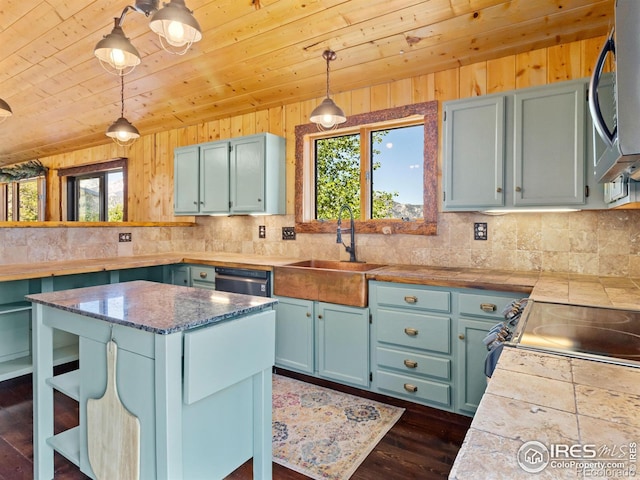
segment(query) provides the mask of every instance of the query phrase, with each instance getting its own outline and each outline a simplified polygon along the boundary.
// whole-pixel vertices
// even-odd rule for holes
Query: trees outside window
[[[122,158],[97,164],[87,165],[62,169],[58,173],[66,187],[66,220],[86,222],[115,222],[126,221],[126,200],[127,196],[126,169],[127,159]]]

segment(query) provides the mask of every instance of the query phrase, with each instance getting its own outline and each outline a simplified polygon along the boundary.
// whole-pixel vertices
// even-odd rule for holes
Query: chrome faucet
[[[356,262],[355,239],[355,235],[354,218],[352,210],[348,205],[342,205],[339,211],[337,223],[337,234],[336,243],[341,244],[345,247],[345,249],[350,255],[350,262]],[[350,216],[350,229],[341,229],[341,219],[343,210],[347,210]],[[345,245],[342,239],[342,233],[350,232],[350,246]]]

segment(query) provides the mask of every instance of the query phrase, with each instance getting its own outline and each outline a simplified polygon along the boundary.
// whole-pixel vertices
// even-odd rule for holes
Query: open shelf
[[[65,431],[47,439],[47,443],[56,451],[62,455],[74,464],[79,467],[80,463],[80,430],[79,426]]]
[[[53,377],[46,380],[46,383],[53,388],[59,391],[69,397],[79,402],[80,394],[80,370],[77,369],[72,371],[59,375]]]
[[[0,363],[0,381],[2,381],[23,375],[33,373],[32,355],[29,355]],[[54,350],[53,355],[53,361],[55,366],[71,362],[79,359],[77,344],[63,347]]]
[[[32,304],[29,302],[20,301],[22,302],[17,302],[2,304],[0,306],[0,315],[14,312],[25,311],[31,310]]]

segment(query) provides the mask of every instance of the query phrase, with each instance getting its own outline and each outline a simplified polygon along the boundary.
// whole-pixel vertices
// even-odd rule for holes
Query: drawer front
[[[451,293],[447,291],[438,291],[407,287],[403,286],[401,287],[378,285],[376,294],[378,304],[384,305],[404,307],[417,310],[428,310],[437,312],[448,313],[451,311]]]
[[[410,398],[415,401],[422,402],[436,403],[443,406],[451,406],[451,394],[449,385],[430,381],[393,373],[377,371],[377,386],[379,389],[398,394],[406,398]]]
[[[446,354],[451,353],[451,319],[447,317],[434,316],[397,310],[378,308],[377,338],[379,342],[387,343]]]
[[[451,360],[419,354],[412,352],[405,352],[386,348],[378,347],[376,351],[378,365],[382,367],[393,369],[406,373],[416,375],[433,377],[448,381],[451,377]]]
[[[215,289],[215,267],[195,265],[191,265],[192,286],[202,288]]]
[[[460,293],[458,297],[459,314],[476,316],[494,319],[500,321],[504,320],[502,312],[505,306],[513,300],[521,297],[518,296],[503,296],[487,294],[476,294]]]

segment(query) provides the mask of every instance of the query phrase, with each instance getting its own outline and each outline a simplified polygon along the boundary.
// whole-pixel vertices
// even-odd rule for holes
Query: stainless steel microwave
[[[605,42],[596,63],[589,87],[589,107],[594,126],[603,142],[605,150],[598,158],[594,167],[599,182],[611,182],[622,174],[636,180],[640,180],[640,95],[640,29],[640,0],[615,0],[615,26]],[[609,73],[605,73],[607,64],[613,70]]]

